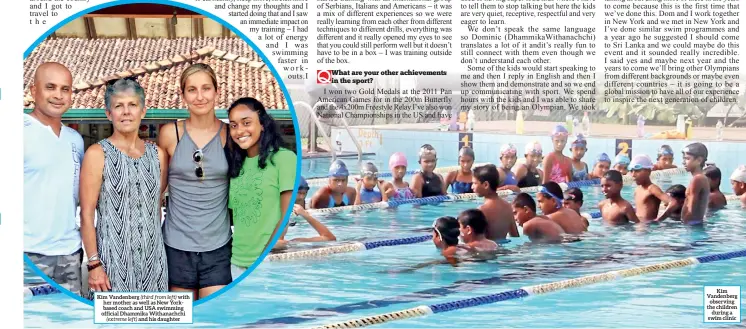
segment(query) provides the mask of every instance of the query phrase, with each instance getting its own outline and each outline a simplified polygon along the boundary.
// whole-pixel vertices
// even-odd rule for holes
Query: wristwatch
[[[94,255],[88,258],[88,262],[92,262],[100,260],[98,254],[94,254]]]

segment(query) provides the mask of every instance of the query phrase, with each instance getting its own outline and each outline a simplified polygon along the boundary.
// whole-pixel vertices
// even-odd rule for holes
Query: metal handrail
[[[305,107],[309,111],[310,115],[313,119],[321,133],[323,138],[326,140],[327,144],[332,155],[332,161],[336,160],[336,152],[332,144],[331,138],[326,132],[324,128],[316,114],[315,107],[317,106],[311,107],[308,103],[301,101],[297,101],[293,103],[297,109],[299,105]]]
[[[358,152],[358,162],[361,163],[362,159],[362,149],[360,144],[352,133],[346,120],[345,119],[343,114],[338,107],[336,103],[332,102],[318,102],[314,105],[313,110],[314,114],[313,115],[315,118],[315,111],[318,106],[323,105],[333,105],[336,113],[339,115],[345,128],[356,147]],[[334,162],[334,155],[333,160]]]

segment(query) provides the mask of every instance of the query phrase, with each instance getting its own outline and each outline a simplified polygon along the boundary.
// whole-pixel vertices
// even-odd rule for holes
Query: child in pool
[[[606,153],[602,153],[598,156],[597,156],[593,171],[590,176],[591,179],[599,179],[603,177],[609,170],[611,166],[611,160]]]
[[[579,214],[574,210],[563,208],[562,190],[558,183],[553,182],[549,182],[542,185],[541,190],[537,193],[536,200],[543,214],[562,227],[566,234],[579,234],[585,232],[588,226]]]
[[[483,213],[487,221],[486,237],[491,240],[498,241],[506,238],[509,233],[511,237],[518,237],[519,233],[512,215],[510,204],[497,195],[497,189],[499,182],[499,175],[495,165],[490,164],[474,168],[473,179],[473,189],[477,195],[484,198],[484,203],[478,207]]]
[[[518,225],[522,227],[524,235],[528,236],[532,242],[551,243],[557,243],[562,242],[562,235],[565,233],[561,226],[544,216],[537,216],[536,211],[536,204],[533,198],[528,193],[519,193],[512,203],[513,213]]]
[[[574,210],[578,215],[582,215],[580,211],[583,205],[583,192],[578,188],[571,188],[566,190],[564,194],[563,207],[569,209]],[[589,226],[589,222],[585,217],[581,216],[587,228]]]
[[[388,201],[388,196],[380,191],[385,191],[383,187],[383,181],[378,179],[378,169],[373,163],[367,162],[362,166],[360,177],[357,182],[356,187],[356,194],[355,205],[374,203],[384,201]]]
[[[741,165],[737,168],[736,168],[730,177],[732,187],[734,192],[739,198],[743,207],[746,207],[746,166]]]
[[[566,146],[568,137],[568,132],[565,127],[561,125],[557,125],[554,129],[551,134],[554,151],[546,156],[542,167],[548,172],[543,178],[543,183],[546,183],[550,181],[557,183],[567,183],[571,181],[572,162],[573,161],[562,153]]]
[[[720,169],[713,164],[704,167],[704,172],[705,176],[709,179],[710,199],[708,206],[708,208],[713,209],[719,209],[723,208],[727,205],[727,201],[724,195],[720,190],[720,187],[722,175]]]
[[[460,234],[464,242],[469,249],[469,250],[481,252],[484,251],[496,251],[499,245],[493,240],[487,239],[486,234],[488,224],[483,212],[478,209],[470,209],[464,211],[459,214],[458,218]]]
[[[517,185],[518,182],[514,174],[511,170],[517,161],[517,150],[513,144],[508,143],[501,146],[500,155],[501,166],[498,170],[500,186],[499,186],[498,190],[511,190],[515,192],[520,192],[520,189]]]
[[[311,226],[319,235],[315,237],[295,238],[289,240],[285,240],[285,236],[290,226],[294,226],[295,222],[292,222],[286,226],[281,236],[272,251],[286,249],[289,243],[298,242],[313,242],[336,241],[336,237],[332,233],[327,227],[312,216],[305,210],[307,193],[310,188],[304,177],[301,176],[293,212],[308,222]]]
[[[331,208],[351,205],[357,197],[357,193],[355,188],[347,186],[348,182],[349,172],[344,162],[340,160],[335,160],[331,165],[329,171],[329,184],[317,191],[311,200],[310,209],[316,209]]]
[[[472,186],[472,168],[475,158],[474,151],[466,145],[460,149],[458,158],[460,170],[455,170],[448,173],[445,179],[446,185],[451,187],[451,193],[456,194],[473,193]]]
[[[616,225],[631,222],[639,223],[639,220],[632,205],[620,195],[623,185],[622,174],[616,170],[609,170],[601,181],[602,191],[607,199],[600,202],[598,206],[603,218],[607,223]]]
[[[657,161],[653,168],[654,171],[659,170],[677,168],[677,166],[673,163],[674,157],[674,153],[672,148],[668,145],[662,145],[658,151],[658,156]]]
[[[686,146],[682,151],[685,169],[693,176],[686,190],[687,196],[682,211],[681,217],[682,223],[690,225],[698,225],[704,223],[705,214],[709,203],[710,189],[709,179],[704,175],[703,170],[705,164],[707,160],[708,151],[705,145],[701,143],[693,143]]]
[[[590,179],[590,173],[588,167],[588,165],[584,162],[582,160],[587,151],[587,141],[582,134],[578,134],[575,140],[571,143],[572,161],[572,181],[581,181]]]
[[[623,175],[627,175],[628,173],[628,168],[630,161],[629,157],[626,155],[621,154],[617,155],[615,159],[615,163],[613,167],[613,169],[619,172]]]
[[[446,195],[447,187],[442,176],[434,172],[437,162],[437,154],[433,146],[429,144],[425,144],[420,148],[419,155],[419,162],[421,167],[421,171],[413,177],[411,186],[416,198],[420,198],[433,196]]]
[[[538,167],[542,160],[542,146],[538,141],[534,141],[527,144],[524,151],[525,163],[518,166],[515,170],[515,178],[517,181],[517,186],[520,188],[531,187],[540,185],[543,180],[543,172]]]
[[[439,249],[444,257],[449,260],[455,256],[459,250],[458,245],[459,244],[460,228],[459,222],[456,218],[449,216],[446,216],[435,219],[432,226],[433,230],[433,236],[432,240],[437,249]]]
[[[402,152],[397,152],[392,154],[389,160],[389,168],[392,173],[392,181],[384,183],[383,188],[388,198],[393,200],[410,199],[415,197],[408,183],[403,180],[406,174],[408,165],[406,157]]]
[[[652,169],[654,165],[651,159],[646,155],[637,155],[631,161],[629,168],[637,185],[634,192],[634,198],[636,207],[636,214],[639,219],[646,222],[657,221],[661,203],[666,204],[670,203],[670,197],[662,191],[660,187],[652,183],[650,176]]]
[[[660,214],[656,222],[660,222],[668,218],[679,221],[681,220],[681,214],[682,210],[686,197],[686,187],[677,183],[676,185],[671,186],[666,190],[666,194],[670,197],[670,202],[667,207],[662,214]]]

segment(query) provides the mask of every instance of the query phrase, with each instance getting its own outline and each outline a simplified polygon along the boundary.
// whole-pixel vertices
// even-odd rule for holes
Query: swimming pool
[[[440,259],[431,242],[334,255],[322,258],[264,263],[238,286],[206,304],[195,307],[194,322],[201,327],[260,327],[277,326],[310,327],[419,306],[490,294],[531,285],[688,257],[745,249],[746,213],[731,202],[729,207],[712,215],[704,228],[690,228],[670,222],[643,229],[634,226],[612,227],[593,221],[588,235],[579,242],[552,246],[530,245],[525,237],[515,238],[503,247],[510,253],[485,263],[468,263],[456,268],[444,264],[409,271],[413,265]],[[731,260],[680,269],[676,269],[510,301],[387,323],[378,327],[391,328],[420,327],[605,327],[665,327],[692,328],[702,326],[702,285],[739,285],[746,281],[746,259]],[[356,211],[319,216],[341,241],[366,241],[428,234],[427,230],[434,218],[478,206],[478,200],[418,206],[404,205],[394,209]],[[91,308],[61,295],[35,297],[25,305],[27,326],[63,325],[70,327],[93,327]],[[585,187],[585,212],[603,197],[599,187]],[[289,230],[288,238],[313,235],[308,224],[301,223]],[[688,182],[688,176],[676,176],[661,184],[664,189],[671,184]],[[632,186],[623,188],[623,196],[631,198]]]

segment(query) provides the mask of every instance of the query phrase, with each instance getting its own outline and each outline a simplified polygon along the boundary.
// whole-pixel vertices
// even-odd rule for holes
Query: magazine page
[[[7,191],[0,201],[0,238],[4,246],[2,279],[24,288],[11,288],[2,312],[9,327],[47,328],[152,327],[205,328],[356,327],[421,328],[436,326],[484,328],[694,328],[743,324],[746,200],[746,151],[746,90],[740,1],[678,1],[266,0],[25,0],[6,4],[3,16],[6,70],[0,88],[6,147],[24,159],[4,161]]]

